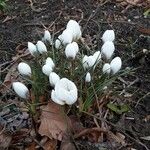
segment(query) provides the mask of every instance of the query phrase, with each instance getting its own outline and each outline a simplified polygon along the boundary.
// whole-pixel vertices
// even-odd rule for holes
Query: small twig
[[[148,93],[143,96],[143,97],[138,100],[135,106],[136,108],[138,106],[139,102],[147,96],[150,95],[150,92],[148,92]]]
[[[21,26],[42,26],[42,28],[44,24],[44,26],[49,26],[49,23],[43,23],[45,24],[41,23],[43,24],[40,23],[24,23],[26,24],[21,24]]]
[[[19,59],[27,56],[31,54],[30,53],[27,53],[23,54],[19,56],[14,60],[11,61],[10,65],[5,68],[2,70],[1,69],[1,73],[5,72],[5,71],[9,69],[7,68],[9,68],[19,60]]]
[[[44,149],[43,145],[38,141],[34,138],[32,138],[34,141],[36,143],[42,148]]]
[[[96,118],[94,116],[93,118],[95,123],[98,128],[100,128],[100,127]]]
[[[12,61],[7,61],[0,65],[0,68],[3,66],[7,65],[13,62],[15,60],[10,60]]]
[[[74,135],[74,137],[75,139],[85,135],[88,134],[89,134],[96,131],[97,132],[102,132],[107,133],[108,131],[108,130],[101,128],[94,127],[96,128],[85,129],[79,133]]]

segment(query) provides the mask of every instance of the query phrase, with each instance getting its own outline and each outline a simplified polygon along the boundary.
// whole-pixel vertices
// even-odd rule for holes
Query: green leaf
[[[146,18],[147,17],[150,15],[150,8],[144,12],[143,14]]]
[[[123,105],[119,105],[111,103],[109,103],[108,102],[107,107],[113,111],[118,114],[121,114],[125,112],[129,111],[129,106],[125,104]]]
[[[120,109],[122,113],[130,111],[129,110],[129,106],[126,104],[120,106],[121,108]]]

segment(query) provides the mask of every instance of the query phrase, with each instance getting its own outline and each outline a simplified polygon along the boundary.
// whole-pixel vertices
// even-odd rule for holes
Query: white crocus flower
[[[52,44],[52,40],[50,32],[47,30],[45,30],[43,40],[45,42],[50,42],[48,43]]]
[[[19,82],[14,82],[13,81],[12,86],[17,95],[24,99],[28,99],[29,97],[29,90],[28,89],[23,83]]]
[[[38,52],[42,54],[47,52],[47,50],[46,46],[42,41],[38,41],[36,45],[37,46],[37,50],[40,51]]]
[[[66,29],[70,29],[68,30],[72,31],[74,41],[75,40],[76,40],[80,39],[82,34],[81,31],[79,24],[74,20],[70,20],[67,24],[67,25]]]
[[[90,56],[85,55],[83,58],[82,62],[83,66],[83,67],[85,70],[94,66],[96,62],[96,58],[93,56],[92,55]]]
[[[52,59],[53,58],[48,57],[46,60],[45,64],[48,65],[53,69],[54,69],[55,65]]]
[[[60,78],[55,72],[51,72],[49,76],[49,81],[51,86],[54,87],[56,84],[60,79]]]
[[[49,76],[50,74],[53,70],[53,69],[50,64],[46,64],[42,67],[42,71],[45,75]]]
[[[28,42],[28,49],[32,56],[34,56],[38,53],[36,45],[35,46],[32,42]]]
[[[96,60],[94,56],[89,56],[87,60],[87,63],[89,67],[93,67],[96,62]]]
[[[101,59],[101,55],[100,51],[96,51],[93,55],[94,59],[95,57],[96,63],[97,65],[98,61],[99,63]]]
[[[67,58],[70,58],[75,59],[75,57],[77,53],[79,50],[78,44],[75,42],[71,42],[73,43],[68,44],[65,49],[65,53]]]
[[[58,39],[56,39],[55,44],[55,48],[57,49],[61,49],[62,45],[60,40]]]
[[[120,57],[115,57],[111,62],[110,64],[112,73],[113,74],[117,73],[121,68],[122,64],[122,61]]]
[[[53,91],[52,89],[51,98],[55,103],[62,105],[66,104],[71,105],[77,101],[78,95],[77,88],[75,84],[71,81],[66,78],[63,78],[57,82],[55,86],[55,88]]]
[[[73,40],[73,38],[72,31],[65,29],[59,37],[63,44],[64,45],[71,43]]]
[[[115,34],[113,30],[106,30],[103,35],[102,38],[103,42],[112,41],[113,42],[115,38]]]
[[[89,56],[85,55],[82,60],[82,64],[84,69],[87,69],[88,67],[87,61],[88,57]]]
[[[85,81],[86,82],[91,82],[91,74],[89,72],[86,74]]]
[[[18,67],[17,67],[20,74],[26,76],[31,76],[31,69],[29,65],[23,62],[19,63]]]
[[[115,48],[114,43],[109,41],[108,41],[104,43],[101,49],[101,53],[105,56],[107,60],[111,58],[114,52]]]
[[[109,63],[105,63],[102,70],[104,74],[105,73],[110,74],[111,70],[110,64]]]

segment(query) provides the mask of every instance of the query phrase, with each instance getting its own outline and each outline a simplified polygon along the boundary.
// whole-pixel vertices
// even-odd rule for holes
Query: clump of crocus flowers
[[[75,63],[76,59],[80,60],[83,69],[84,83],[85,85],[90,86],[90,83],[95,79],[92,75],[95,70],[97,69],[101,70],[101,74],[106,75],[110,77],[116,74],[121,69],[122,63],[121,58],[117,57],[113,58],[115,50],[114,42],[115,38],[115,34],[113,30],[106,30],[102,36],[103,46],[102,44],[101,50],[94,51],[89,55],[85,55],[81,53],[80,46],[81,44],[80,39],[82,38],[82,34],[80,25],[75,20],[71,20],[67,23],[66,27],[58,37],[54,40],[48,30],[45,30],[43,38],[36,43],[28,42],[28,50],[33,57],[38,61],[41,60],[42,62],[41,67],[41,71],[44,76],[48,77],[49,84],[53,89],[49,93],[51,96],[51,100],[60,105],[66,105],[64,104],[72,105],[77,101],[79,96],[78,92],[78,84],[80,76],[78,77],[78,81],[73,81],[71,77],[74,71],[80,67]],[[70,67],[73,67],[73,69],[68,68],[72,71],[69,78],[67,72],[67,78],[64,74],[66,70],[65,66],[63,69],[63,75],[58,70],[63,68],[59,68],[59,63],[63,64],[64,63],[61,59],[61,62],[56,62],[53,56],[56,51],[57,55],[62,52],[64,56],[63,57],[64,61],[72,62],[71,63]],[[17,95],[24,99],[29,99],[30,95],[29,90],[23,83],[19,82],[13,82],[12,86]],[[18,65],[18,71],[22,77],[23,76],[29,78],[32,80],[33,76],[33,68],[28,65],[30,64],[21,61]],[[47,48],[50,46],[55,47],[52,52]],[[53,55],[49,56],[49,52]]]

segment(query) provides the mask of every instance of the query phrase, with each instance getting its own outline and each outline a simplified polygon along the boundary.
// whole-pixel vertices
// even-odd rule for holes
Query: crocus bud
[[[96,61],[95,57],[93,56],[89,56],[87,60],[88,65],[89,67],[93,67]]]
[[[115,34],[113,30],[106,30],[103,35],[102,38],[103,42],[105,42],[109,41],[113,42],[115,38]]]
[[[18,96],[24,99],[28,99],[29,97],[29,90],[28,89],[23,83],[19,82],[13,82],[12,86],[14,90]]]
[[[40,51],[38,52],[42,54],[47,52],[47,49],[45,45],[42,41],[38,41],[36,45],[37,46],[37,50]]]
[[[82,34],[81,31],[79,24],[74,20],[70,20],[67,24],[66,30],[67,29],[69,29],[72,33],[74,41],[75,40],[76,40],[80,39]]]
[[[52,67],[48,64],[46,64],[42,67],[42,71],[45,75],[49,76],[52,71],[53,71]]]
[[[91,82],[91,76],[89,72],[86,74],[85,81],[86,82]]]
[[[101,60],[101,55],[100,51],[96,51],[93,55],[93,56],[95,59],[97,63]]]
[[[89,56],[85,55],[82,60],[82,64],[84,69],[87,69],[88,67],[87,61],[88,57]]]
[[[36,45],[35,46],[32,42],[28,42],[28,49],[32,56],[34,56],[38,53]]]
[[[108,41],[104,43],[101,49],[101,53],[105,56],[107,60],[111,58],[113,54],[115,49],[114,44],[113,42]]]
[[[49,76],[49,81],[51,86],[54,87],[56,83],[60,80],[60,78],[55,72],[51,72]]]
[[[58,39],[56,39],[55,44],[55,48],[57,49],[61,49],[62,45],[61,46],[61,41]]]
[[[31,69],[29,65],[23,62],[19,63],[18,67],[17,67],[20,74],[26,76],[31,76]]]
[[[67,58],[70,58],[75,59],[75,57],[77,53],[79,50],[78,44],[75,42],[68,44],[65,49],[65,53]]]
[[[43,40],[45,42],[50,42],[48,43],[52,44],[52,40],[50,32],[47,30],[45,30]]]
[[[61,35],[60,38],[63,44],[64,45],[68,44],[72,42],[73,38],[72,32],[69,30],[65,29]]]
[[[104,74],[105,73],[110,74],[111,70],[110,64],[109,63],[105,63],[102,70]]]
[[[53,69],[54,69],[55,65],[53,61],[49,56],[46,60],[45,64],[48,65]]]
[[[119,57],[115,57],[111,62],[110,64],[112,73],[113,74],[117,73],[121,68],[122,64],[121,58]]]
[[[55,103],[62,105],[66,104],[71,105],[77,101],[78,95],[77,88],[75,84],[71,81],[66,78],[63,78],[57,82],[54,89],[53,91],[52,89],[51,98]]]

